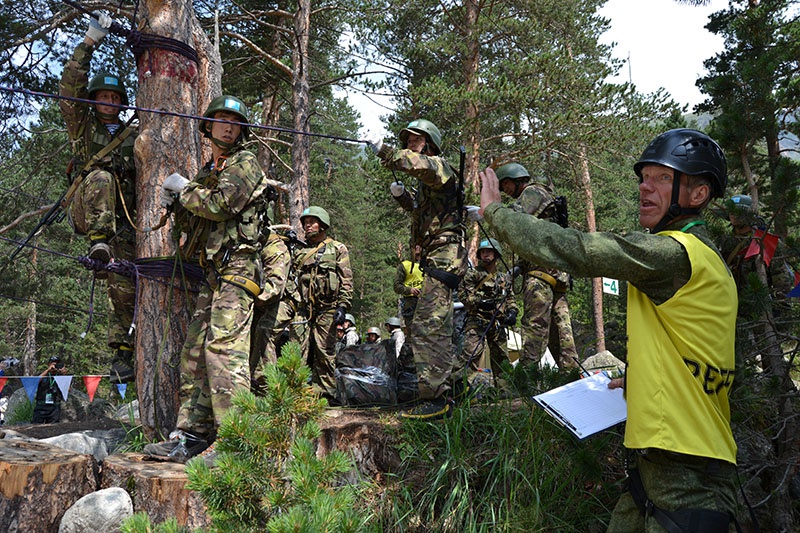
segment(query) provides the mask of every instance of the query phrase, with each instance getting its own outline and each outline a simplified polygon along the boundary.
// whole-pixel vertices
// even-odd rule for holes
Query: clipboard
[[[576,437],[581,440],[627,420],[627,405],[623,395],[623,388],[609,389],[607,385],[611,379],[603,372],[575,381],[535,396],[532,399]]]

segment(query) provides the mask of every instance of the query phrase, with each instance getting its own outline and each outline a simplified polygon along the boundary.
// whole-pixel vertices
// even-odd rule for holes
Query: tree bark
[[[212,522],[206,513],[205,506],[199,493],[185,489],[188,478],[182,464],[143,460],[143,455],[130,453],[109,456],[104,460],[101,488],[120,487],[131,493],[135,512],[146,512],[154,523],[159,523],[174,517],[179,525],[189,527],[192,531],[210,526]]]
[[[217,92],[219,85],[214,73],[220,72],[218,53],[214,56],[207,38],[200,29],[190,2],[163,2],[159,0],[149,0],[141,5],[142,32],[172,38],[192,45],[201,57],[198,64],[178,53],[152,48],[145,51],[138,59],[139,92],[136,100],[139,107],[164,109],[182,114],[201,114],[212,92]],[[179,402],[179,357],[193,305],[184,298],[185,291],[171,289],[160,281],[139,278],[136,323],[137,386],[140,403],[140,416],[146,435],[157,438],[168,433],[174,428]],[[151,113],[140,113],[140,130],[135,146],[137,169],[137,225],[143,229],[156,226],[163,212],[160,202],[160,185],[166,175],[177,172],[189,178],[195,175],[201,163],[201,146],[196,121]],[[173,256],[177,245],[171,240],[169,224],[156,232],[137,232],[137,258],[147,258]]]
[[[97,490],[97,464],[92,456],[79,454],[44,443],[17,439],[0,439],[0,531],[57,532],[62,517],[66,510],[83,496]]]
[[[586,214],[587,230],[592,233],[597,231],[593,198],[586,146],[581,144],[579,151],[580,163],[580,186],[584,193],[586,204]],[[606,350],[604,330],[602,278],[592,278],[592,296],[594,315],[596,346],[596,350],[598,353]]]
[[[294,130],[301,132],[308,131],[310,110],[309,55],[310,0],[299,0],[294,17],[294,44],[292,56],[293,74],[292,86],[294,114],[293,120]],[[295,134],[292,145],[292,162],[294,171],[292,185],[293,196],[290,200],[289,206],[290,218],[293,223],[298,224],[301,213],[310,203],[309,186],[309,173],[310,167],[309,160],[310,140],[308,136],[300,134]]]

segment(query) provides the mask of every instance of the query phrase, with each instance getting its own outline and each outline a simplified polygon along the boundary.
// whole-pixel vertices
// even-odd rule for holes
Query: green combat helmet
[[[349,321],[353,326],[356,326],[356,321],[353,315],[349,313],[348,312],[345,316],[345,321]]]
[[[128,105],[129,103],[126,91],[121,79],[118,77],[106,71],[101,71],[90,80],[88,87],[88,93],[89,99],[94,100],[97,92],[103,90],[112,91],[120,95],[122,105]]]
[[[309,206],[301,213],[300,220],[302,224],[303,218],[311,216],[318,218],[326,230],[330,225],[330,219],[329,215],[327,211],[321,207],[315,206]]]
[[[389,317],[388,319],[387,317],[385,324],[388,328],[388,326],[398,327],[402,327],[402,325],[400,319],[396,317]]]
[[[738,214],[751,213],[753,209],[752,206],[752,198],[748,195],[734,195],[726,202],[728,211],[734,214]]]
[[[234,96],[228,95],[223,95],[212,100],[204,114],[205,118],[214,118],[214,114],[220,111],[224,111],[232,113],[238,116],[241,122],[245,123],[249,123],[249,115],[247,107],[242,100]],[[211,122],[204,120],[200,122],[199,129],[206,137],[211,137]],[[241,139],[246,140],[249,135],[249,128],[246,126],[241,126]]]
[[[403,149],[407,146],[408,137],[410,133],[414,133],[425,136],[428,142],[431,146],[432,152],[438,156],[441,152],[442,137],[440,131],[435,124],[425,119],[416,119],[400,132],[399,136]]]
[[[477,251],[480,252],[480,250],[485,249],[493,250],[498,256],[502,256],[502,248],[499,242],[492,238],[488,238],[490,239],[485,239],[480,242]]]
[[[518,180],[526,180],[530,179],[530,174],[524,166],[518,163],[510,163],[503,165],[496,170],[496,175],[499,182],[505,179]],[[548,179],[542,176],[536,176],[533,181],[547,187],[550,185]]]

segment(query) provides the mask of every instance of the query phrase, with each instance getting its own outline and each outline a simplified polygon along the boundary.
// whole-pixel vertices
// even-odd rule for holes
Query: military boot
[[[209,447],[209,443],[204,436],[189,431],[177,429],[170,433],[169,439],[162,442],[149,444],[144,447],[143,453],[152,459],[164,461],[168,461],[180,463],[185,463],[191,458],[203,452]]]

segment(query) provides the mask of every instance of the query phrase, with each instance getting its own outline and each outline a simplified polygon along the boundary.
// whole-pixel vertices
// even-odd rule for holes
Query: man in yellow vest
[[[624,493],[614,511],[608,530],[614,532],[669,530],[687,531],[690,523],[699,531],[727,531],[736,506],[734,483],[736,447],[730,426],[729,393],[734,377],[734,338],[737,303],[736,288],[728,268],[712,242],[700,213],[713,197],[723,197],[727,181],[726,160],[717,142],[697,130],[677,129],[660,134],[647,147],[633,169],[639,179],[639,221],[650,233],[631,232],[623,236],[604,232],[585,233],[536,218],[502,205],[496,173],[490,168],[482,172],[481,209],[498,236],[525,259],[581,277],[608,277],[628,280],[628,346],[626,379],[611,381],[610,388],[625,386],[628,414],[624,445],[628,450],[630,492]]]

